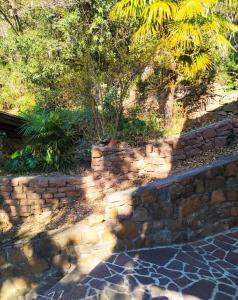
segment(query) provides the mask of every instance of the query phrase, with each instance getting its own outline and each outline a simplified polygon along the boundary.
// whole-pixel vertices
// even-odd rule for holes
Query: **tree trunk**
[[[164,103],[164,124],[165,128],[169,128],[171,126],[173,115],[174,96],[175,92],[175,86],[173,82],[172,84],[170,84],[166,94],[165,102]]]

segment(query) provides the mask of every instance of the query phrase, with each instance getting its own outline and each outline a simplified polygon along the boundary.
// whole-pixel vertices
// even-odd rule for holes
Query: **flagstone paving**
[[[80,270],[75,270],[52,288],[44,295],[39,296],[37,300],[71,300],[88,299],[92,300],[101,299],[105,300],[134,299],[138,300],[142,299],[179,300],[211,299],[216,300],[231,300],[238,299],[238,227],[224,233],[195,242],[187,244],[137,250],[114,254],[109,258],[101,263],[83,280],[76,280]]]

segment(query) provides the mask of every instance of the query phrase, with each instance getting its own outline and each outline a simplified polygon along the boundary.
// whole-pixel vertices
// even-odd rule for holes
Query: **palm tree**
[[[230,33],[238,30],[238,27],[228,20],[222,15],[222,11],[225,6],[234,4],[237,0],[120,0],[114,7],[111,13],[112,18],[120,18],[138,21],[138,25],[133,38],[133,44],[144,43],[153,40],[155,44],[154,58],[160,69],[167,77],[167,96],[164,107],[165,126],[169,126],[171,121],[174,98],[174,93],[177,85],[184,79],[191,79],[206,70],[213,67],[213,61],[214,53],[227,54],[228,50],[232,48],[228,38]]]

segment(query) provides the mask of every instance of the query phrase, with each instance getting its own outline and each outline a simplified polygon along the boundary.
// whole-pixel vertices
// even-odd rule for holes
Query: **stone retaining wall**
[[[114,252],[131,249],[191,241],[223,231],[234,226],[238,226],[238,159],[236,155],[203,167],[172,176],[167,179],[159,180],[141,187],[109,194],[106,198],[106,211],[104,215],[92,215],[82,222],[64,231],[53,234],[48,234],[41,238],[36,238],[27,242],[21,242],[3,247],[0,251],[0,273],[2,278],[22,276],[22,274],[27,274],[30,284],[45,271],[52,267],[60,269],[63,273],[67,273],[72,266],[77,267],[83,275],[87,273],[103,259],[109,257]],[[47,189],[54,182],[48,181],[46,187]],[[44,186],[45,181],[41,181],[41,186]],[[62,181],[62,185],[66,183]]]
[[[133,177],[144,175],[148,177],[164,178],[169,175],[174,164],[178,161],[187,159],[191,157],[204,154],[206,151],[215,147],[223,147],[229,143],[231,138],[238,135],[238,122],[228,118],[224,120],[197,130],[191,131],[180,136],[176,136],[162,139],[155,143],[137,148],[124,147],[119,145],[116,147],[102,147],[94,146],[92,153],[92,170],[99,172],[108,172],[117,176],[125,177],[128,176]]]
[[[78,176],[44,177],[40,176],[24,177],[0,177],[0,212],[3,210],[8,213],[11,220],[27,217],[31,215],[36,215],[48,210],[54,210],[59,209],[75,201],[92,201],[104,199],[106,195],[114,191],[123,190],[136,185],[139,185],[154,178],[164,178],[169,175],[174,164],[179,160],[183,160],[195,155],[205,154],[207,150],[216,146],[224,147],[229,141],[229,137],[238,134],[238,122],[227,118],[226,120],[220,122],[180,136],[160,140],[158,143],[151,144],[138,148],[129,148],[121,145],[112,147],[101,147],[95,146],[92,150],[92,172],[87,176]]]

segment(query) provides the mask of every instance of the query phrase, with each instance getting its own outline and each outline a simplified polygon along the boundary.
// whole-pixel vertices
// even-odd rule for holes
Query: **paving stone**
[[[163,300],[167,299],[186,300],[200,299],[207,300],[233,300],[238,299],[238,280],[238,240],[238,227],[225,233],[196,242],[185,245],[178,246],[159,247],[150,249],[125,252],[115,254],[106,260],[101,262],[83,281],[77,280],[72,283],[64,284],[58,283],[43,295],[36,298],[39,300],[48,299],[59,300],[73,300],[86,299],[90,300],[133,299],[143,300],[148,299],[158,299]]]

